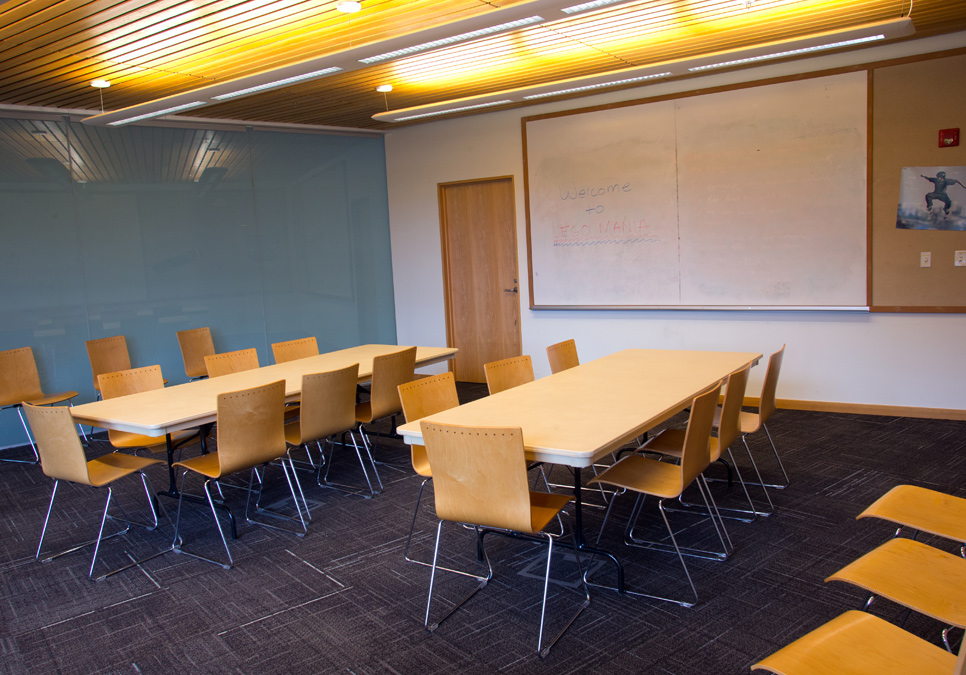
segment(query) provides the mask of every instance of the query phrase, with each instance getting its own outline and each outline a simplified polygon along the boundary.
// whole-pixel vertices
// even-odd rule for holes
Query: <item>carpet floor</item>
[[[593,588],[591,603],[544,660],[536,655],[544,549],[529,542],[488,535],[485,544],[496,571],[490,584],[431,634],[423,628],[430,569],[403,561],[403,548],[421,480],[408,465],[408,449],[400,440],[381,438],[376,451],[384,491],[371,500],[318,485],[312,472],[299,472],[313,518],[305,538],[244,522],[245,491],[225,488],[223,496],[238,520],[238,540],[229,541],[235,565],[230,571],[171,551],[96,584],[87,578],[90,548],[41,564],[33,559],[53,485],[37,465],[0,463],[0,673],[414,673],[667,673],[676,675],[747,672],[751,664],[844,611],[861,607],[865,594],[844,584],[822,582],[827,576],[893,535],[889,524],[854,517],[895,484],[912,483],[966,497],[966,423],[958,422],[779,410],[768,425],[792,481],[786,490],[770,490],[775,512],[752,522],[726,521],[736,551],[726,562],[689,558],[687,564],[701,600],[693,609]],[[623,561],[628,588],[686,598],[689,590],[675,555],[624,546],[623,533],[634,499],[619,497],[599,543]],[[59,491],[44,544],[45,553],[95,538],[105,492],[65,485]],[[172,523],[164,518],[156,531],[138,527],[103,543],[95,575],[171,546]],[[554,556],[546,632],[551,637],[577,608],[582,597],[573,554],[564,550]],[[185,548],[221,558],[225,553],[206,505],[185,503],[181,525]],[[444,524],[441,560],[460,569],[480,571],[473,532]],[[430,561],[436,532],[431,483],[424,493],[410,555]],[[713,546],[717,541],[708,521],[683,512],[669,515],[683,545]],[[471,578],[439,572],[433,610],[435,618],[472,588]],[[114,493],[132,519],[148,518],[147,502],[139,480],[120,481]],[[364,480],[353,451],[339,448],[333,458],[332,479],[355,484]],[[295,515],[280,469],[268,470],[265,501]],[[767,481],[780,475],[764,435],[748,439]],[[588,495],[583,524],[588,538],[596,538],[604,515],[601,496]],[[640,535],[667,538],[655,504],[647,501],[637,530]],[[940,645],[940,623],[912,613],[905,629]],[[739,487],[723,481],[712,483],[719,506],[747,506]],[[608,560],[583,558],[596,580],[611,584],[614,568]],[[901,622],[905,610],[882,599],[871,610],[890,621]],[[156,490],[167,486],[166,468],[158,464],[146,470]],[[481,385],[459,385],[463,402],[486,394]],[[550,482],[573,484],[569,469],[554,467]],[[89,444],[90,457],[112,450],[100,437]],[[160,501],[173,521],[178,502],[161,496]],[[189,475],[186,491],[201,494],[201,481]],[[26,447],[4,451],[3,457],[28,457]],[[746,456],[736,459],[747,480],[752,472]],[[958,550],[953,542],[925,539],[948,551]],[[766,506],[760,490],[750,488],[758,507]],[[709,474],[725,478],[724,467],[713,467]]]

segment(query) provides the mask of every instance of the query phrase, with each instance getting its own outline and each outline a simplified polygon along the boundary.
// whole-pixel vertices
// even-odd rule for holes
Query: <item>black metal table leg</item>
[[[574,517],[575,539],[578,550],[582,552],[588,552],[594,555],[599,555],[610,559],[615,564],[617,575],[617,582],[616,587],[620,595],[624,593],[623,567],[618,558],[608,551],[587,545],[583,535],[582,522],[582,490],[581,467],[574,467],[574,496],[575,510]],[[561,541],[558,546],[568,547],[567,542]]]

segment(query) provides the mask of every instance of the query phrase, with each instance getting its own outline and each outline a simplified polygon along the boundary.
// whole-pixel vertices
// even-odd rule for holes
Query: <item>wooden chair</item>
[[[131,369],[132,367],[125,336],[120,335],[99,339],[86,341],[86,346],[92,371],[93,383],[96,393],[101,396],[98,376],[103,373],[109,373]]]
[[[128,532],[131,522],[121,510],[126,527],[122,531],[103,537],[105,524],[108,519],[115,520],[109,513],[113,495],[111,484],[115,481],[135,473],[140,475],[153,519],[153,524],[144,526],[151,531],[157,527],[158,519],[153,500],[153,491],[143,469],[161,461],[117,453],[112,453],[88,461],[74,427],[73,419],[68,407],[39,407],[24,403],[23,407],[36,440],[43,472],[55,482],[35,557],[39,561],[46,562],[93,544],[94,551],[88,574],[88,578],[92,578],[102,540]],[[107,497],[96,539],[57,554],[41,557],[41,552],[58,487],[61,481],[98,488],[107,487]],[[99,576],[99,580],[144,562],[146,558]]]
[[[864,605],[866,611],[878,595],[948,625],[941,634],[948,651],[952,651],[947,637],[951,627],[966,628],[966,559],[907,538],[893,538],[859,558],[830,576],[825,581],[841,581],[861,588],[869,593]]]
[[[852,609],[751,666],[751,670],[761,670],[783,675],[883,675],[887,673],[926,675],[966,675],[966,639],[961,646],[958,657],[878,617]]]
[[[298,420],[284,425],[286,443],[293,448],[305,446],[307,453],[309,444],[315,443],[319,449],[321,461],[318,467],[318,484],[358,494],[362,492],[349,486],[332,483],[328,478],[334,456],[336,444],[332,441],[332,437],[339,434],[346,434],[350,437],[369,489],[369,498],[375,494],[372,484],[353,431],[356,427],[355,408],[355,394],[358,381],[358,364],[332,371],[303,375],[300,406],[301,414]],[[325,460],[323,442],[332,446],[329,458]],[[324,479],[321,473],[324,464],[326,472]],[[341,445],[345,446],[344,436]]]
[[[873,518],[885,520],[899,525],[894,536],[899,536],[904,526],[905,527],[955,541],[960,543],[960,555],[966,559],[966,499],[946,494],[938,491],[911,485],[898,485],[882,496],[860,514],[856,519]]]
[[[770,356],[766,372],[759,404],[759,409],[757,413],[741,412],[739,426],[743,442],[750,457],[755,470],[761,480],[757,465],[748,446],[746,435],[755,433],[761,429],[765,432],[783,476],[784,483],[767,484],[761,483],[766,487],[781,489],[785,488],[789,483],[788,476],[766,424],[776,409],[776,396],[777,384],[784,353],[785,345],[781,349]]]
[[[129,395],[163,388],[164,382],[160,366],[152,365],[147,367],[100,374],[98,380],[102,398],[106,400]],[[155,453],[166,452],[166,438],[149,436],[118,430],[108,429],[109,442],[117,449],[136,449],[143,448]],[[198,435],[197,432],[188,430],[171,434],[173,444],[178,447]]]
[[[211,488],[222,478],[233,473],[250,470],[245,516],[248,522],[302,536],[308,530],[296,490],[301,490],[297,475],[287,455],[284,426],[285,380],[243,390],[218,394],[217,401],[218,450],[173,464],[184,469],[180,493],[183,496],[185,478],[190,471],[205,477],[204,490],[228,559],[227,563],[219,562],[184,549],[180,542],[180,525],[182,502],[180,495],[173,546],[174,550],[229,569],[234,564],[224,533],[218,519]],[[264,470],[256,499],[256,510],[273,516],[301,523],[302,533],[251,519],[250,506],[255,468],[277,461],[281,464],[298,516],[298,520],[280,513],[270,512],[258,505],[265,482]]]
[[[651,495],[658,497],[658,507],[674,548],[667,548],[656,543],[647,544],[642,547],[658,550],[674,550],[677,554],[694,597],[693,602],[625,590],[628,594],[671,602],[687,607],[693,606],[698,600],[698,595],[673,531],[667,519],[664,504],[665,500],[678,498],[692,482],[696,483],[705,501],[707,512],[712,512],[703,483],[697,479],[710,462],[709,441],[713,418],[721,387],[720,383],[698,395],[692,402],[691,411],[683,445],[680,464],[659,461],[639,454],[627,455],[597,477],[591,479],[590,483],[601,483],[638,493],[638,500],[632,512],[631,519],[635,519],[642,504],[642,496]],[[603,530],[617,497],[610,500],[601,528]],[[724,549],[724,541],[719,530],[718,535]],[[718,525],[712,517],[716,530]]]
[[[542,531],[552,520],[559,519],[560,512],[570,500],[569,496],[529,491],[522,430],[518,428],[468,427],[431,423],[424,420],[421,424],[424,442],[433,474],[436,512],[439,519],[425,619],[426,628],[432,632],[455,611],[486,585],[494,573],[483,544],[484,534],[477,528],[479,550],[488,567],[486,577],[475,577],[480,583],[464,600],[448,611],[444,617],[431,624],[430,614],[443,522],[448,521],[490,530],[515,532],[518,536],[547,542],[547,557],[537,650],[541,656],[546,656],[553,645],[586,607],[590,604],[590,598],[574,540],[575,557],[584,590],[584,599],[578,611],[547,647],[543,648],[543,631],[550,563],[554,540],[558,535]]]
[[[317,343],[317,339],[314,336],[305,338],[272,344],[273,355],[276,363],[282,363],[294,360],[318,355],[319,351]]]
[[[442,411],[457,407],[459,403],[454,373],[448,372],[417,380],[397,386],[403,412],[407,423],[412,422]],[[414,559],[408,556],[422,494],[426,483],[432,480],[432,473],[425,445],[410,445],[412,466],[416,474],[424,478],[420,486],[404,551],[404,560],[429,567],[430,563]],[[464,574],[456,570],[447,570]]]
[[[369,400],[356,405],[356,417],[367,452],[372,456],[378,436],[378,432],[371,432],[374,439],[370,444],[364,425],[387,417],[391,419],[390,435],[395,436],[396,422],[396,415],[402,411],[398,390],[398,386],[415,379],[415,367],[416,347],[407,347],[395,352],[375,357],[373,361]],[[381,491],[381,480],[373,462],[373,469]]]
[[[534,377],[531,359],[529,355],[523,355],[484,364],[484,368],[488,391],[490,395],[533,381]]]
[[[259,367],[258,356],[255,348],[205,356],[204,360],[207,373],[209,378],[222,376],[233,373],[256,369]]]
[[[547,347],[546,350],[552,375],[564,370],[578,366],[579,362],[575,341],[571,339]]]
[[[184,363],[185,372],[190,381],[209,377],[204,359],[206,356],[215,355],[215,350],[209,327],[203,327],[176,332]]]
[[[26,402],[35,406],[47,406],[67,401],[69,406],[72,398],[78,395],[74,390],[50,394],[43,393],[35,359],[30,346],[11,350],[0,351],[0,410],[16,409],[34,455],[34,460],[27,460],[0,458],[0,461],[20,463],[36,463],[40,458],[22,411],[22,404]]]
[[[749,506],[749,509],[725,508],[719,509],[732,514],[738,519],[748,521],[753,520],[760,513],[767,515],[771,512],[759,512],[751,498],[739,468],[730,449],[740,435],[738,427],[750,366],[731,375],[727,379],[723,405],[718,409],[720,414],[716,414],[714,424],[717,428],[717,435],[710,438],[709,453],[711,463],[721,462],[735,472]],[[673,457],[680,459],[686,433],[683,429],[665,429],[641,446],[640,451]],[[628,536],[634,541],[633,524],[628,531]],[[707,478],[701,476],[706,488],[710,490]],[[766,497],[771,505],[767,490],[763,487]],[[730,464],[724,459],[725,452]]]

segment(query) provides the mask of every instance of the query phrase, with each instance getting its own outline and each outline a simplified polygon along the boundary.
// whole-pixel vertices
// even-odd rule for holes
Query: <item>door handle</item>
[[[518,289],[516,286],[511,289],[503,289],[505,293],[506,292],[518,293]]]

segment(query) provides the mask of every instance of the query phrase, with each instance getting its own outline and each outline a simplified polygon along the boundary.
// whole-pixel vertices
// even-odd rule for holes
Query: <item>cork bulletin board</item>
[[[966,312],[966,267],[954,267],[955,251],[966,251],[966,231],[897,229],[897,217],[903,170],[966,166],[966,145],[940,148],[939,133],[943,129],[966,128],[966,53],[957,55],[879,67],[873,70],[873,102],[871,130],[872,222],[871,273],[873,311],[928,312]],[[955,185],[947,190],[955,209],[966,208],[966,189]],[[930,253],[931,267],[920,267],[922,253]],[[924,195],[934,186],[923,178],[922,191]]]

